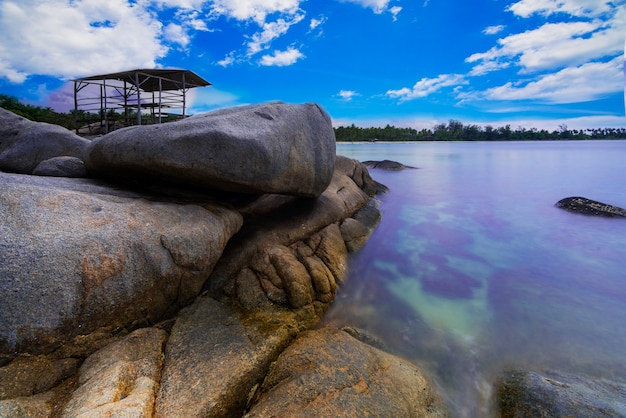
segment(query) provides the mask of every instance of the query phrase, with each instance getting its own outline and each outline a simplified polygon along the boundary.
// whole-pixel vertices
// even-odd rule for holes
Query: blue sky
[[[140,68],[184,68],[194,71],[212,83],[211,87],[191,90],[191,112],[198,113],[224,107],[278,100],[292,103],[317,102],[332,116],[334,125],[383,126],[387,124],[431,129],[435,124],[454,119],[470,124],[555,129],[564,123],[571,129],[602,127],[626,127],[624,52],[626,29],[626,0],[227,0],[0,0],[0,93],[12,95],[23,101],[65,111],[73,107],[73,78]]]

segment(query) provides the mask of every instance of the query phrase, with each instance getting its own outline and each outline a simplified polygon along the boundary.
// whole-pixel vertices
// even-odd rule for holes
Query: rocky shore
[[[0,215],[3,219],[0,229],[0,417],[85,417],[89,416],[178,417],[354,415],[447,416],[446,406],[420,368],[359,340],[360,332],[315,328],[345,278],[347,255],[361,247],[380,218],[375,197],[377,186],[362,163],[335,154],[335,140],[329,116],[318,106],[271,103],[216,111],[168,124],[126,128],[89,141],[59,127],[31,122],[0,108]]]
[[[346,277],[347,256],[365,243],[381,217],[375,196],[386,188],[372,180],[365,164],[336,154],[331,118],[316,104],[293,105],[269,103],[222,110],[167,124],[125,128],[89,141],[57,126],[32,122],[0,108],[0,403],[0,417],[204,417],[335,416],[446,417],[452,415],[444,399],[421,368],[385,351],[375,338],[358,329],[316,328]],[[522,370],[505,372],[494,381],[494,409],[499,416],[626,416],[626,385],[554,372],[542,374]],[[404,168],[393,162],[368,162],[369,167],[395,170]]]

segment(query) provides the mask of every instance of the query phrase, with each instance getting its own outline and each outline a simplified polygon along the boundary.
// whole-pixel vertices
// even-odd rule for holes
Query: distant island
[[[560,125],[558,129],[551,132],[544,129],[540,130],[534,128],[528,129],[521,127],[513,129],[508,124],[502,127],[495,127],[488,125],[484,127],[472,124],[464,125],[461,121],[451,120],[447,123],[436,124],[432,129],[423,129],[419,131],[412,128],[398,128],[388,124],[383,128],[377,127],[361,128],[353,124],[347,127],[341,126],[334,129],[337,142],[369,141],[367,142],[387,141],[510,141],[566,140],[617,139],[626,139],[626,128],[611,128],[571,130],[564,124]]]
[[[336,127],[334,130],[337,142],[347,142],[364,141],[368,142],[385,141],[474,141],[567,140],[614,139],[626,139],[626,128],[602,128],[575,130],[571,130],[564,124],[560,125],[558,129],[551,132],[544,129],[540,130],[534,128],[528,129],[521,127],[513,129],[508,124],[502,127],[482,126],[471,124],[466,125],[456,119],[448,122],[435,125],[432,129],[423,129],[419,131],[413,128],[399,128],[387,124],[384,128],[376,127],[361,128],[354,125]],[[77,125],[92,123],[101,119],[100,115],[81,111],[75,115],[73,111],[66,113],[57,112],[50,108],[21,103],[17,98],[0,93],[0,107],[31,120],[59,125],[71,130]]]

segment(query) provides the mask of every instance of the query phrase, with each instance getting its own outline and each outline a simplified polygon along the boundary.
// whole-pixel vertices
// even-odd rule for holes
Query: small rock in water
[[[607,217],[626,217],[626,209],[592,200],[582,197],[569,197],[561,200],[555,204],[555,206],[571,212],[589,215],[593,215]]]
[[[398,162],[387,160],[381,161],[367,161],[361,162],[369,168],[382,169],[384,170],[397,171],[405,169],[414,169],[417,167],[407,166]]]

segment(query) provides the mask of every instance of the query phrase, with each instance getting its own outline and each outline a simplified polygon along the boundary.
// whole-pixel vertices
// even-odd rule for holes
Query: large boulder
[[[65,156],[82,158],[89,141],[76,135],[70,131],[60,126],[44,123],[31,121],[4,109],[0,107],[0,170],[26,174],[31,174],[36,167],[43,161],[56,157]]]
[[[115,131],[93,141],[87,153],[86,166],[91,173],[104,176],[114,176],[125,179],[176,183],[188,187],[213,189],[257,194],[272,193],[312,197],[317,197],[326,189],[333,175],[335,156],[335,139],[330,116],[316,104],[290,105],[276,102],[272,103],[229,108],[191,117],[174,123],[131,127]]]
[[[257,316],[245,316],[233,308],[207,297],[199,297],[195,303],[180,313],[172,330],[165,352],[165,363],[156,406],[155,417],[232,417],[241,416],[255,387],[262,381],[270,365],[298,332],[289,319],[272,316],[264,318],[262,313]]]
[[[0,353],[22,352],[41,353],[49,352],[62,342],[105,326],[125,327],[133,324],[154,321],[188,303],[198,294],[230,238],[241,227],[242,219],[238,212],[217,204],[182,204],[151,200],[144,196],[124,191],[89,180],[17,175],[0,172],[0,218],[4,219],[0,226],[0,340]]]
[[[556,207],[575,213],[587,215],[593,215],[605,217],[626,217],[626,209],[582,197],[570,197],[559,200],[555,205]]]
[[[541,373],[524,370],[514,370],[503,373],[500,377],[497,384],[497,399],[500,417],[590,417],[626,417],[626,383],[588,377],[553,371]]]
[[[435,391],[432,384],[423,372],[408,361],[382,351],[356,339],[348,333],[338,329],[325,328],[317,330],[304,332],[284,351],[273,365],[257,395],[256,403],[245,416],[249,418],[274,416],[287,417],[308,417],[312,416],[339,417],[372,416],[407,417],[445,417],[449,415],[444,403]]]

